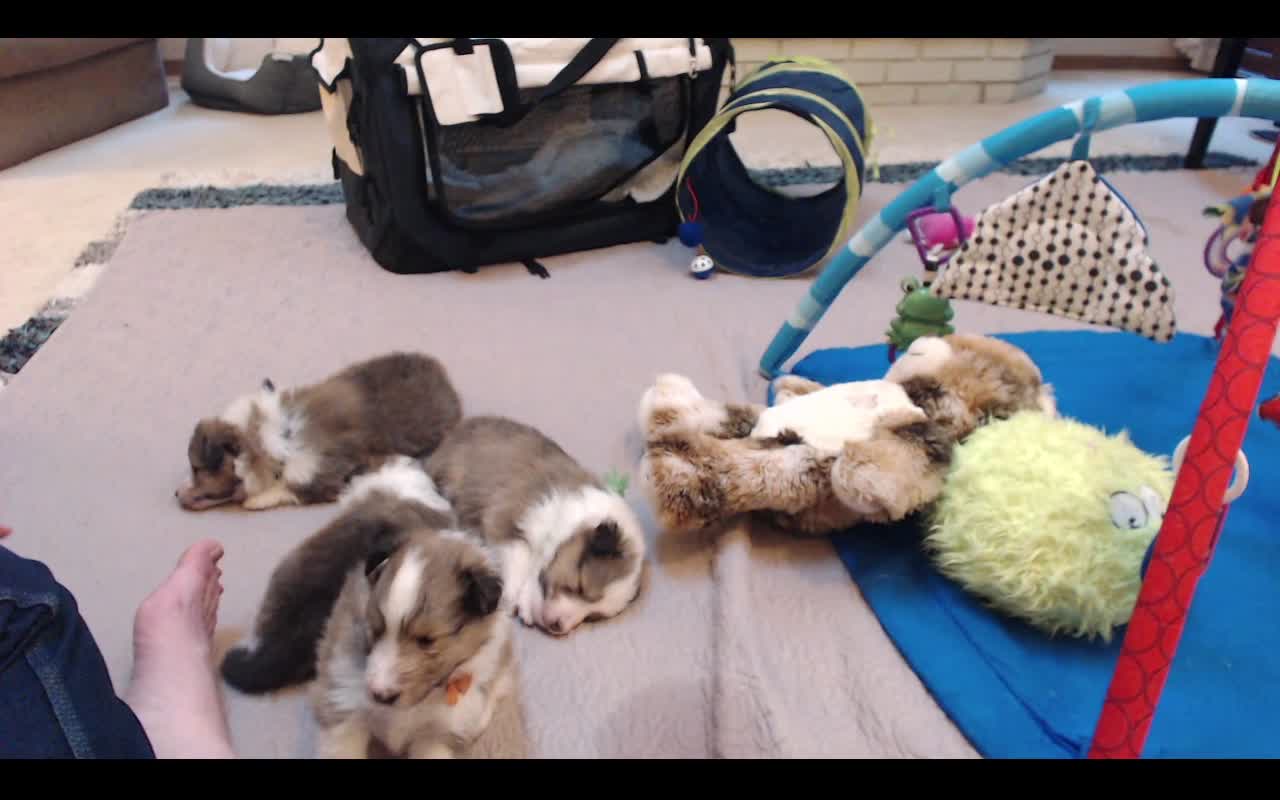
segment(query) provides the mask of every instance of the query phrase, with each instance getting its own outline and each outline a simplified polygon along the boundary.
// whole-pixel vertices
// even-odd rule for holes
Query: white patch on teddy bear
[[[893,411],[913,412],[923,422],[926,418],[925,413],[912,403],[901,385],[887,380],[871,380],[838,384],[807,394],[791,398],[762,412],[751,434],[752,438],[767,439],[777,437],[783,430],[791,430],[823,455],[838,455],[846,442],[870,439],[879,419]]]

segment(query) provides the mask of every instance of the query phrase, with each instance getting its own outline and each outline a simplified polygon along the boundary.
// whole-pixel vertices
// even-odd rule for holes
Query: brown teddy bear
[[[802,534],[828,534],[860,523],[897,521],[933,502],[939,494],[953,446],[989,418],[1004,418],[1020,410],[1037,409],[1057,415],[1052,390],[1026,352],[1001,340],[982,336],[954,334],[917,339],[882,379],[824,386],[800,377],[784,376],[775,383],[775,406],[724,404],[703,397],[690,380],[675,374],[661,375],[639,402],[639,423],[647,438],[640,473],[660,522],[669,532],[711,528],[743,513],[765,518],[782,529]]]

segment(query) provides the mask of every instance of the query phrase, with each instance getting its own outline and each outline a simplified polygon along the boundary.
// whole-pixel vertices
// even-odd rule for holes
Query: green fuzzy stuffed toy
[[[1141,586],[1143,556],[1159,530],[1175,478],[1167,459],[1139,451],[1124,433],[1113,436],[1081,423],[1036,412],[1024,412],[982,427],[954,449],[952,466],[940,498],[931,513],[926,543],[939,570],[1000,611],[1026,621],[1047,633],[1110,640],[1115,627],[1128,622]]]

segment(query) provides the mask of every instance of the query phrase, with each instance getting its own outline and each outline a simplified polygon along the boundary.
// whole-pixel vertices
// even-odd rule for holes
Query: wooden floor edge
[[[1118,55],[1073,55],[1057,54],[1053,62],[1053,70],[1097,70],[1142,69],[1192,72],[1188,60],[1180,57]]]

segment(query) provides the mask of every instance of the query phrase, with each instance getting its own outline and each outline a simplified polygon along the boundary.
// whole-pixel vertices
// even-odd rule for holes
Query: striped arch
[[[1189,79],[1150,84],[1063,105],[1020,122],[954,155],[926,174],[866,223],[820,274],[775,335],[759,363],[761,373],[770,380],[780,374],[782,365],[798,351],[811,331],[845,287],[870,260],[905,227],[907,214],[942,197],[947,197],[966,184],[1026,156],[1085,132],[1086,108],[1098,110],[1093,133],[1132,123],[1174,118],[1198,118],[1238,116],[1280,121],[1280,81],[1261,79]]]

